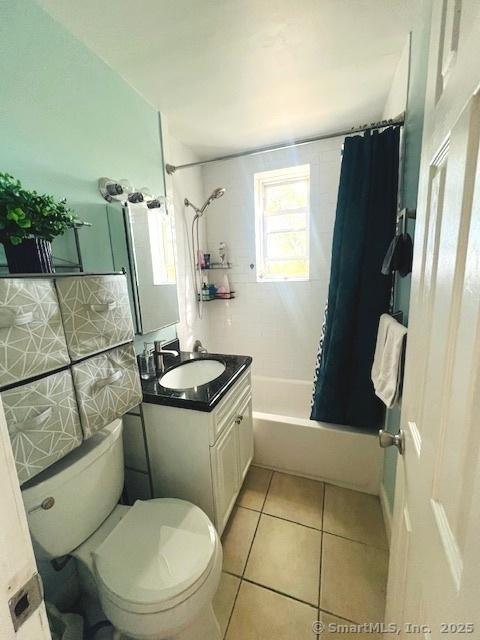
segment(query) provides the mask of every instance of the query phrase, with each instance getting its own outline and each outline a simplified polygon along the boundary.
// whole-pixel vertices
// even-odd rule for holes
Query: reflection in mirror
[[[155,285],[169,284],[175,284],[176,280],[175,260],[173,226],[169,217],[162,206],[162,210],[158,208],[146,210],[148,233],[150,240],[150,248],[153,276],[153,281]],[[138,215],[138,208],[142,205],[128,205],[132,210],[131,219],[135,220]]]
[[[137,333],[143,334],[158,330],[178,322],[179,318],[176,281],[175,256],[175,236],[173,216],[169,215],[165,205],[158,208],[150,209],[143,203],[122,205],[117,202],[107,203],[107,210],[111,247],[115,270],[125,269],[128,275],[132,309],[136,323]]]

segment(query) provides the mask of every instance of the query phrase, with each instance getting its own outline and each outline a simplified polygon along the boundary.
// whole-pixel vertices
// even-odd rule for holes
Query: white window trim
[[[255,173],[254,178],[255,210],[255,233],[256,255],[256,281],[261,283],[304,282],[310,280],[310,170],[310,164],[290,166],[282,169]],[[307,206],[293,210],[284,211],[283,214],[305,213],[306,219],[306,227],[298,230],[306,232],[306,256],[301,257],[308,262],[308,274],[304,276],[283,276],[263,275],[266,254],[264,248],[265,232],[264,228],[263,195],[265,185],[272,185],[276,183],[295,182],[301,179],[307,179],[309,185]],[[290,262],[296,258],[277,258],[277,262]]]

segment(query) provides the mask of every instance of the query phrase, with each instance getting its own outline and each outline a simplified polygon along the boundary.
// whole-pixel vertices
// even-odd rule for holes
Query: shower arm
[[[186,207],[190,206],[195,212],[194,220],[195,219],[202,217],[206,209],[212,201],[212,199],[210,196],[201,208],[200,208],[196,206],[186,198],[185,197],[184,203]]]
[[[188,206],[192,207],[196,214],[194,220],[198,219],[198,218],[202,217],[206,209],[214,200],[219,198],[223,196],[226,190],[223,188],[216,188],[208,198],[205,202],[201,208],[196,207],[195,205],[186,198],[184,200],[184,204],[187,208]]]

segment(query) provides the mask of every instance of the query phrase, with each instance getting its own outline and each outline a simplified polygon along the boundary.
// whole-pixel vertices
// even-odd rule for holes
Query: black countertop
[[[157,378],[149,380],[142,380],[143,402],[164,405],[206,412],[211,412],[244,372],[250,367],[252,360],[251,356],[213,354],[209,353],[200,353],[180,352],[179,356],[174,358],[175,362],[165,369],[165,373],[186,362],[199,359],[216,360],[223,363],[226,367],[225,371],[217,378],[203,385],[181,390],[170,389],[162,386]]]

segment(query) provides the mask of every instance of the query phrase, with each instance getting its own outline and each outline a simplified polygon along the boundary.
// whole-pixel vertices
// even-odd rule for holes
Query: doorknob
[[[378,433],[380,447],[385,448],[392,446],[396,446],[398,449],[400,454],[404,453],[405,446],[405,442],[404,433],[402,429],[396,434],[394,435],[382,429]]]

